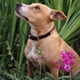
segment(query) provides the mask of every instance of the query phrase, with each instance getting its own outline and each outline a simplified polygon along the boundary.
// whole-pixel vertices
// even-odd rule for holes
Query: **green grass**
[[[29,29],[29,25],[24,21],[16,16],[14,11],[14,7],[17,2],[19,2],[27,4],[39,2],[39,1],[42,2],[50,7],[54,9],[61,10],[66,14],[68,18],[66,19],[68,20],[63,21],[57,20],[59,21],[55,22],[56,27],[60,35],[65,41],[71,45],[73,43],[77,41],[78,41],[79,37],[77,37],[80,32],[80,0],[42,0],[44,1],[40,0],[0,0],[0,64],[1,62],[0,67],[0,80],[32,80],[31,78],[27,77],[27,60],[26,60],[24,55],[24,51],[27,41],[27,36]],[[46,77],[41,80],[55,80],[53,76],[51,74],[47,73]],[[35,73],[35,76],[33,80],[37,80],[38,76],[37,77]],[[68,78],[69,78],[69,76],[65,77]],[[62,78],[60,76],[60,78],[59,80]],[[17,36],[18,34],[18,38]]]

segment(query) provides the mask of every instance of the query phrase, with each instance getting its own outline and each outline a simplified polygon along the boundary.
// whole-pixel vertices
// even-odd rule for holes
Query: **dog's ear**
[[[67,17],[62,11],[58,10],[52,10],[50,13],[50,19],[56,21],[59,19],[61,20],[65,20]]]

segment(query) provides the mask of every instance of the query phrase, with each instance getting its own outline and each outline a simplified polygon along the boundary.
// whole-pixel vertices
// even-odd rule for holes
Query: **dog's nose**
[[[17,3],[15,7],[15,10],[18,14],[19,12],[19,10],[22,5],[21,3]]]
[[[22,6],[22,4],[21,3],[17,3],[16,6],[18,8]]]

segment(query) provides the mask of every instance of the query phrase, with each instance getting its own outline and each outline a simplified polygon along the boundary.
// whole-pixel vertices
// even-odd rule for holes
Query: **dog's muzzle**
[[[30,20],[26,17],[22,15],[21,14],[19,10],[20,10],[20,9],[23,5],[21,3],[17,3],[15,7],[15,12],[22,17],[27,21],[28,21]]]
[[[19,11],[19,10],[22,6],[22,4],[21,3],[17,3],[15,7],[15,11],[19,14],[20,14]]]

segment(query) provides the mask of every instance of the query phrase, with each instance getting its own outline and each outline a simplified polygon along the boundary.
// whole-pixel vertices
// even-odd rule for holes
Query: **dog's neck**
[[[47,33],[54,27],[54,23],[52,21],[51,23],[46,25],[42,25],[38,27],[39,26],[35,26],[31,24],[30,23],[31,29],[31,33],[32,35],[37,37],[43,35]]]

